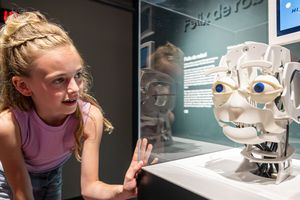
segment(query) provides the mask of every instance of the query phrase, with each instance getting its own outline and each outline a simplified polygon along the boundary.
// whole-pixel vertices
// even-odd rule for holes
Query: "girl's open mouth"
[[[77,99],[67,99],[69,100],[65,100],[64,99],[63,104],[71,106],[72,105],[73,105],[77,103]]]

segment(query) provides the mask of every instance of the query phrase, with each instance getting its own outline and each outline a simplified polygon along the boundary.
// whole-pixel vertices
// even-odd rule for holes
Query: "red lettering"
[[[5,22],[8,16],[12,15],[14,12],[15,11],[11,11],[5,10],[3,12],[3,21]]]
[[[3,21],[7,21],[6,20],[8,16],[8,12],[9,11],[5,10],[3,16]]]

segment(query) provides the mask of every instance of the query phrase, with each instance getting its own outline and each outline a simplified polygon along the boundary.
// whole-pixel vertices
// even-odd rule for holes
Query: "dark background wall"
[[[122,183],[124,175],[130,162],[132,151],[132,129],[132,107],[133,95],[132,91],[133,77],[132,73],[134,64],[132,51],[133,47],[133,19],[132,0],[121,1],[81,0],[53,0],[49,1],[31,0],[0,0],[1,7],[11,9],[39,10],[53,21],[62,25],[69,33],[87,64],[90,65],[94,81],[92,90],[94,95],[100,103],[108,117],[115,127],[115,131],[110,135],[104,135],[101,145],[100,158],[100,179],[108,183]],[[80,165],[73,157],[66,165],[64,169],[63,199],[72,198],[80,195]]]

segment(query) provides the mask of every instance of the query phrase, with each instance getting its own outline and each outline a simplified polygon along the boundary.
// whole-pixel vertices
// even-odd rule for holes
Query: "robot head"
[[[286,128],[286,120],[291,119],[298,121],[300,96],[295,88],[300,77],[297,72],[299,69],[299,63],[290,63],[290,54],[288,49],[278,46],[270,46],[262,43],[250,42],[246,42],[229,50],[227,54],[223,56],[220,62],[220,66],[213,70],[216,74],[216,78],[212,87],[215,117],[223,128],[224,134],[233,141],[243,144],[257,144],[268,141],[271,142],[279,142],[283,139]]]
[[[294,150],[288,143],[288,124],[293,120],[300,124],[300,95],[299,91],[300,79],[300,63],[295,62],[291,62],[290,53],[288,49],[277,45],[271,46],[261,43],[251,42],[247,42],[230,49],[221,59],[220,66],[211,70],[211,73],[216,73],[215,81],[212,87],[215,117],[222,128],[225,135],[233,141],[242,144],[246,144],[242,153],[245,161],[249,167],[251,163],[256,163],[255,168],[252,172],[257,175],[270,178],[275,176],[277,184],[288,177],[291,172],[291,157]]]

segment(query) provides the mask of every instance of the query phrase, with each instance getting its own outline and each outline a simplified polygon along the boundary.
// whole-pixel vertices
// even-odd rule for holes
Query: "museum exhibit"
[[[148,139],[153,146],[151,158],[157,158],[158,162],[143,168],[139,178],[139,190],[138,199],[230,199],[279,199],[292,200],[300,198],[297,187],[300,183],[300,106],[300,84],[300,65],[299,61],[300,53],[299,43],[300,39],[299,1],[283,0],[228,0],[216,1],[194,0],[185,1],[173,0],[140,0],[139,5],[139,120],[139,137]]]

